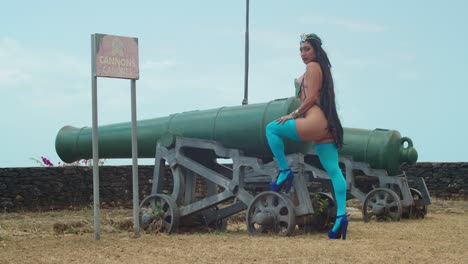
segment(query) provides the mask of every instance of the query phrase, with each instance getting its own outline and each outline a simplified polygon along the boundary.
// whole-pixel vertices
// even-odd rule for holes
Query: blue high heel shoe
[[[346,214],[342,214],[344,215],[337,216],[335,220],[336,221],[340,221],[340,225],[336,232],[333,232],[331,229],[328,233],[329,240],[330,239],[337,239],[341,238],[344,240],[346,240],[346,236],[348,224],[348,218]]]
[[[278,175],[275,181],[270,183],[270,190],[272,191],[279,192],[284,186],[284,192],[287,193],[288,193],[292,186],[294,175],[291,169],[286,169],[284,170],[280,170]],[[278,176],[283,172],[288,172],[288,174],[283,182],[279,183],[280,184],[277,183],[278,179]]]

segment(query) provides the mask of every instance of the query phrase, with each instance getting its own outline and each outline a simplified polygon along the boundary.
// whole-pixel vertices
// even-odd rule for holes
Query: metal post
[[[95,240],[100,240],[100,212],[99,189],[99,169],[98,134],[98,127],[97,94],[97,79],[95,65],[96,44],[96,40],[95,35],[91,35],[92,67],[92,143],[93,165],[93,194],[94,216],[94,236]]]
[[[132,133],[132,164],[133,186],[133,200],[134,230],[134,234],[136,238],[140,235],[139,230],[139,193],[138,170],[138,157],[137,134],[137,129],[136,106],[136,80],[132,79],[131,82],[131,111]]]
[[[242,104],[247,106],[248,102],[248,78],[249,58],[249,0],[246,0],[246,23],[245,42],[245,67],[244,86],[244,98]]]

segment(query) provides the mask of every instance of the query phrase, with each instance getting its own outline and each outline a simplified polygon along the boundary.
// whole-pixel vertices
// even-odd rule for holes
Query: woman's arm
[[[312,107],[316,104],[319,98],[319,92],[321,88],[322,80],[322,72],[320,66],[317,62],[310,62],[307,66],[306,74],[305,72],[304,77],[304,83],[303,92],[305,92],[306,98],[301,103],[298,109],[291,114],[294,119],[306,112]]]

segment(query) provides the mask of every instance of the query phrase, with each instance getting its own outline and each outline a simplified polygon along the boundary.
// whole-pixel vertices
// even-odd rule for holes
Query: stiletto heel
[[[346,236],[348,224],[348,218],[346,214],[342,214],[344,215],[337,216],[335,220],[336,221],[340,221],[340,225],[338,229],[334,233],[331,229],[328,233],[328,237],[331,239],[337,239],[341,238],[344,240],[346,240]]]
[[[348,223],[349,223],[347,218],[346,216],[345,221],[342,220],[341,224],[341,228],[342,238],[344,240],[346,240],[346,238]]]
[[[280,170],[278,176],[277,176],[275,181],[270,183],[270,190],[273,191],[278,192],[284,187],[285,194],[286,193],[288,193],[292,186],[294,175],[294,173],[290,170],[292,169],[287,169],[283,170]],[[283,172],[288,172],[288,175],[287,175],[285,180],[279,184],[277,183],[279,175]]]

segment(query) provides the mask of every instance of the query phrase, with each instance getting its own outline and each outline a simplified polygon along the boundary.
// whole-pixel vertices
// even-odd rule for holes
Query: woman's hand
[[[285,116],[284,116],[277,119],[276,121],[278,124],[282,124],[286,121],[290,119],[294,119],[294,117],[290,114]]]

